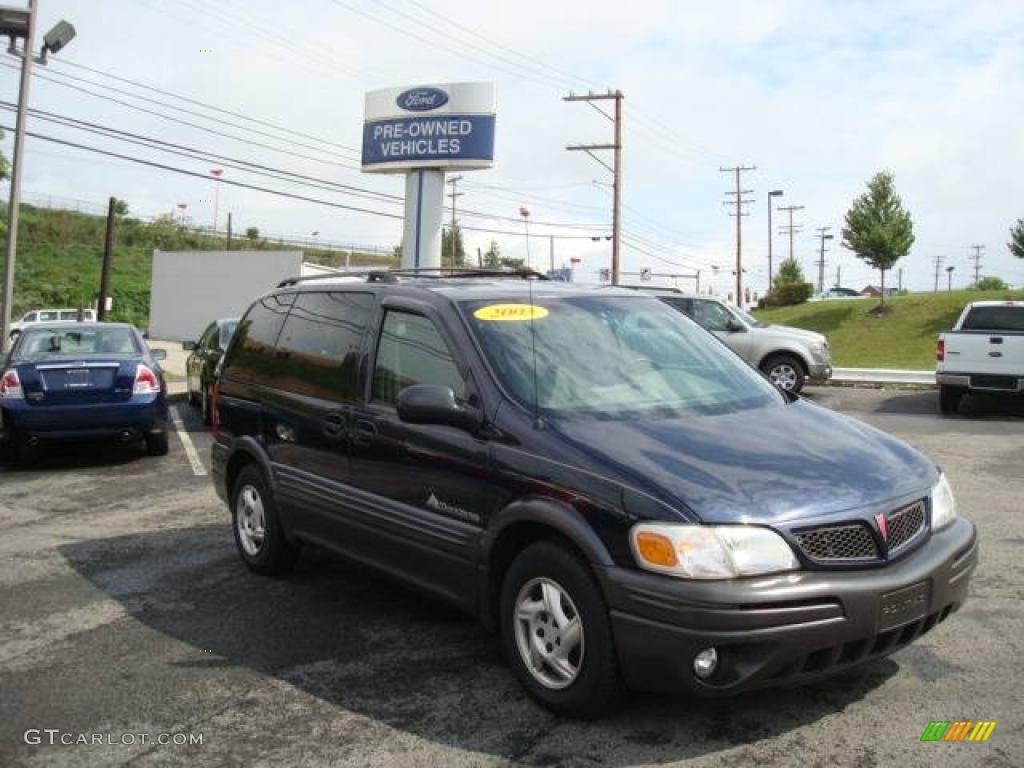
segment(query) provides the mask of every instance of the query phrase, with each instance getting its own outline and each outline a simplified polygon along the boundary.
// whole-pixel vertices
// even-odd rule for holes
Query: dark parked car
[[[126,324],[88,322],[84,323],[37,324],[25,329],[9,354],[0,381],[0,442],[24,459],[30,457],[44,440],[114,437],[123,441],[144,440],[150,454],[162,455],[168,452],[168,414],[165,383],[158,362],[165,354],[163,350],[150,350],[138,330]]]
[[[371,273],[365,278],[291,280],[252,305],[241,322],[215,385],[212,473],[218,494],[229,503],[239,556],[255,573],[282,575],[307,541],[362,562],[466,608],[499,634],[510,664],[528,692],[557,712],[594,717],[611,705],[622,685],[712,695],[812,679],[897,650],[933,628],[963,604],[977,556],[975,527],[957,514],[950,488],[936,464],[902,441],[775,388],[680,312],[637,293],[481,273],[447,278]]]
[[[199,406],[204,423],[210,424],[210,393],[216,369],[238,325],[238,318],[227,318],[212,322],[206,329],[198,341],[187,341],[182,343],[183,349],[191,352],[186,361],[186,372],[188,399],[191,404]]]

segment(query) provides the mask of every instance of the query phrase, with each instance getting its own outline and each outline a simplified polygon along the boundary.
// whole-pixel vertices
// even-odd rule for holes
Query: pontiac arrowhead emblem
[[[888,523],[884,513],[876,513],[875,519],[878,529],[883,541],[887,542],[889,533],[888,528]]]

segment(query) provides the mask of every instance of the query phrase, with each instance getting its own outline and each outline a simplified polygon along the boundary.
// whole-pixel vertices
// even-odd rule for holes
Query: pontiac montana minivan
[[[248,308],[226,353],[213,392],[213,479],[229,510],[242,562],[258,575],[283,575],[307,543],[339,553],[461,606],[498,634],[511,668],[531,695],[558,713],[591,718],[607,710],[625,686],[712,695],[811,680],[893,652],[929,631],[963,605],[977,557],[975,527],[958,513],[949,483],[934,462],[904,442],[776,388],[693,321],[657,299],[618,289],[583,288],[522,274],[473,270],[458,274],[399,271],[289,280]]]

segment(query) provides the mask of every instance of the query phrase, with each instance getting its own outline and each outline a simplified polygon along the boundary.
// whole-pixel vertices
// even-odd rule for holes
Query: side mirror
[[[157,348],[159,349],[150,349],[150,355],[154,361],[161,361],[166,360],[167,356],[166,350]]]
[[[447,386],[419,384],[406,387],[399,393],[397,407],[399,417],[402,421],[413,424],[425,424],[446,425],[473,432],[482,425],[482,414],[478,411],[462,407],[456,402],[453,390]]]
[[[732,333],[741,332],[745,331],[745,327],[740,323],[734,319],[729,319],[726,324],[726,331]]]
[[[194,351],[197,347],[197,343],[194,341],[184,341],[181,345],[183,350],[188,351]]]

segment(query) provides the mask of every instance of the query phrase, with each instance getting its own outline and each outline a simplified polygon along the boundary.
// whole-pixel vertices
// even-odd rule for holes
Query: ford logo
[[[449,98],[447,93],[437,88],[426,87],[407,90],[401,93],[396,100],[397,105],[406,111],[429,111],[439,108],[447,103]]]

